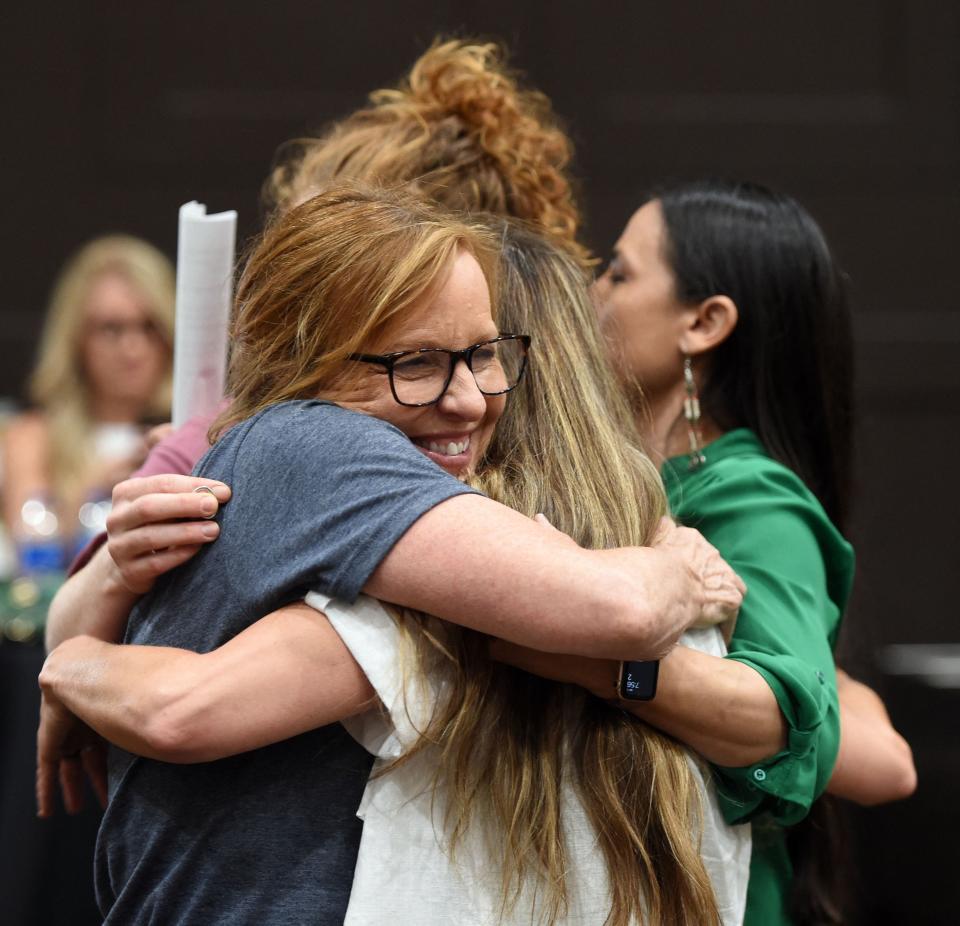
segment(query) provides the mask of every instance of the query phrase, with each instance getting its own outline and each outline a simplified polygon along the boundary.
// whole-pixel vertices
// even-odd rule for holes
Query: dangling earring
[[[684,384],[686,395],[684,402],[684,416],[687,423],[690,446],[690,458],[689,469],[696,469],[707,461],[702,450],[702,436],[700,428],[701,413],[697,385],[693,375],[691,358],[685,355],[683,365]]]

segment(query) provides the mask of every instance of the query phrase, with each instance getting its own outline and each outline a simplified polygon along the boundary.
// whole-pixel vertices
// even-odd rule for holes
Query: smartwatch
[[[656,693],[659,665],[659,661],[621,661],[617,687],[618,697],[623,700],[634,701],[647,701],[653,699]]]

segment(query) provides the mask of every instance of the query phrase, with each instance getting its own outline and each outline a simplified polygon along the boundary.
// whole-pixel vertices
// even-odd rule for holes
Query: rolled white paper
[[[174,427],[178,427],[196,415],[214,413],[224,396],[227,353],[227,337],[232,297],[237,212],[232,210],[212,215],[206,215],[206,206],[195,201],[182,205],[179,211],[176,293],[176,313],[172,415]]]

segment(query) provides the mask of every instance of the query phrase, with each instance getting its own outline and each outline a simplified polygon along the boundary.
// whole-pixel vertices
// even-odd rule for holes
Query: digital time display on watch
[[[653,699],[656,693],[659,665],[659,661],[622,661],[620,667],[620,672],[617,686],[619,697],[624,700],[644,701]]]

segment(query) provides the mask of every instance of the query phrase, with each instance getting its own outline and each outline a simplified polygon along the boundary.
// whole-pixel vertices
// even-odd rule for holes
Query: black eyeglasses
[[[407,406],[427,406],[439,401],[451,383],[457,362],[463,360],[471,372],[481,393],[491,396],[507,393],[517,386],[525,371],[530,340],[530,336],[506,334],[471,346],[462,350],[430,348],[379,355],[357,353],[349,355],[350,360],[379,365],[386,368],[393,397],[399,404]]]

